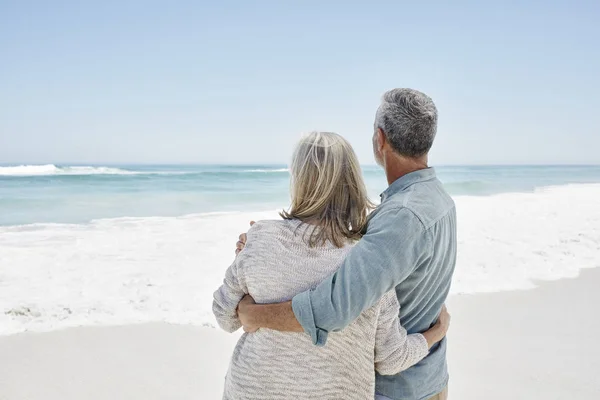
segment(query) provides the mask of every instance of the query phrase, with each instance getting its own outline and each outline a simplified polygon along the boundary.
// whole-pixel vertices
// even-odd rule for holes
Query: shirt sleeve
[[[297,320],[311,337],[314,344],[323,346],[326,342],[328,332],[341,330],[357,318],[361,312],[372,306],[385,294],[403,281],[422,263],[431,255],[431,242],[423,225],[413,212],[405,208],[395,208],[378,212],[370,219],[366,234],[350,252],[338,270],[312,290],[297,294],[292,301],[292,307]]]
[[[241,252],[236,258],[232,265],[228,268],[222,285],[213,295],[213,306],[212,308],[218,324],[222,329],[228,332],[233,332],[239,329],[242,325],[237,314],[237,307],[239,302],[247,292],[247,289],[240,274],[241,271],[240,264],[243,263],[244,252]]]
[[[398,316],[400,308],[395,291],[390,291],[384,295],[381,301],[381,307],[379,315],[375,341],[375,367],[378,372],[383,375],[394,375],[411,367],[428,355],[429,350],[427,341],[423,335],[419,334],[415,334],[407,335],[407,331],[402,327]]]

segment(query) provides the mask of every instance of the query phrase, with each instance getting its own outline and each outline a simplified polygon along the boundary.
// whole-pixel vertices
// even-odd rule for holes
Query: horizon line
[[[24,162],[10,163],[0,162],[0,167],[38,166],[50,165],[61,166],[253,166],[275,166],[280,167],[289,165],[289,163],[241,163],[187,162],[135,162],[131,163],[113,162],[42,162],[32,163]],[[578,167],[600,167],[600,163],[504,163],[446,163],[442,164],[431,164],[430,167],[537,167]],[[360,165],[364,167],[377,167],[378,165],[374,163],[361,163]]]

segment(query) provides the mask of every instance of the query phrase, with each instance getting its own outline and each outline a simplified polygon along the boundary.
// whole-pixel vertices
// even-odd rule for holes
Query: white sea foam
[[[61,167],[51,164],[45,165],[24,165],[18,166],[0,167],[0,176],[36,176],[59,175],[98,175],[102,174],[111,175],[127,175],[136,174],[136,172],[116,168],[104,167],[82,166],[71,166]]]
[[[175,175],[198,174],[214,173],[214,171],[207,170],[169,171],[154,171],[150,170],[146,171],[132,171],[118,168],[102,166],[57,166],[53,164],[47,164],[45,165],[34,165],[4,166],[0,167],[0,176],[37,176],[60,175]],[[276,173],[289,172],[288,168],[280,168],[276,169],[253,169],[226,171],[217,171],[220,173]]]
[[[0,228],[0,334],[10,334],[28,330],[42,331],[82,325],[119,324],[153,321],[213,326],[211,307],[213,291],[221,284],[225,270],[234,258],[233,251],[239,232],[246,230],[249,219],[277,218],[275,211],[260,213],[221,213],[192,215],[181,217],[124,218],[97,220],[85,225],[41,224]],[[600,266],[600,185],[573,185],[546,189],[527,194],[505,194],[489,197],[456,197],[459,220],[459,255],[452,291],[458,294],[532,288],[535,280],[556,279],[576,276],[580,269]]]

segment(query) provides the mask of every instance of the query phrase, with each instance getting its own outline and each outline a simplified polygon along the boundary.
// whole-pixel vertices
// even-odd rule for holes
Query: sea
[[[211,312],[212,294],[222,282],[225,271],[234,259],[235,244],[239,233],[246,231],[250,220],[273,219],[289,204],[289,170],[283,165],[0,165],[0,336],[30,331],[47,331],[77,326],[126,324],[160,321],[178,324],[216,326]],[[435,171],[457,204],[459,252],[452,293],[457,295],[534,288],[540,281],[576,277],[581,269],[600,267],[600,166],[438,166]],[[375,202],[387,185],[383,171],[377,166],[364,166],[363,171],[369,194]]]

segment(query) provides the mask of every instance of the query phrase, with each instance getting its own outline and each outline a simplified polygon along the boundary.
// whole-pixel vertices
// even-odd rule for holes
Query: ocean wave
[[[48,164],[44,165],[27,165],[0,167],[0,176],[37,176],[60,175],[129,175],[138,174],[138,172],[125,170],[117,168],[106,167],[82,166],[65,166],[63,167],[52,164]]]
[[[0,176],[13,176],[17,177],[38,176],[65,175],[79,176],[84,175],[202,175],[223,174],[256,173],[280,173],[289,172],[289,169],[285,168],[270,169],[266,168],[248,169],[219,170],[128,170],[119,168],[102,166],[58,166],[54,164],[46,164],[44,165],[32,165],[4,166],[0,167]]]

